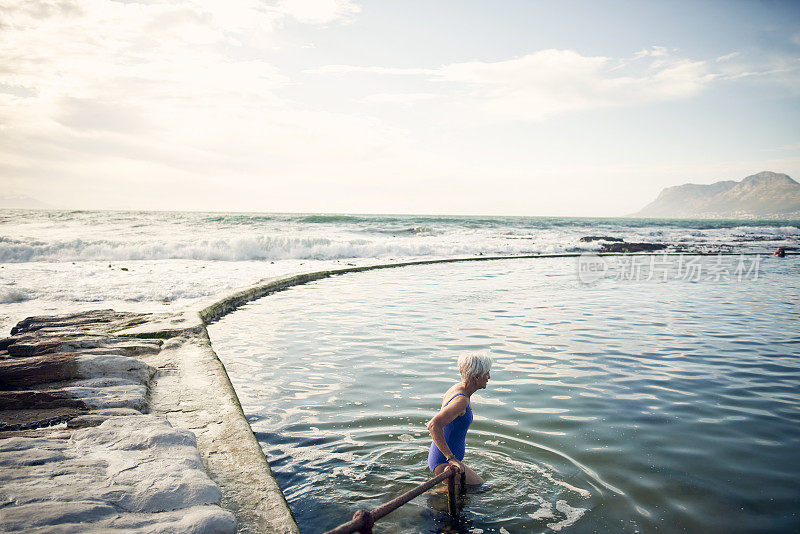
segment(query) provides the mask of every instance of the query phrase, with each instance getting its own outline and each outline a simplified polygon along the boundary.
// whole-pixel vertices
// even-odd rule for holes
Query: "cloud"
[[[796,55],[771,53],[765,57],[759,58],[748,57],[737,54],[733,58],[722,63],[718,67],[717,72],[720,80],[727,81],[746,80],[750,83],[762,86],[769,86],[778,88],[787,94],[793,96],[800,95],[800,58]]]
[[[302,23],[317,24],[323,24],[339,20],[349,21],[362,10],[360,7],[350,0],[280,0],[276,6],[279,12],[286,14]]]
[[[302,72],[309,74],[317,74],[321,75],[328,74],[342,74],[357,73],[378,74],[415,76],[416,75],[436,75],[438,71],[434,69],[408,68],[378,67],[360,66],[333,64],[311,69],[308,69]]]
[[[64,97],[61,101],[57,115],[52,117],[57,123],[77,131],[86,131],[109,132],[124,131],[130,133],[146,132],[153,129],[155,125],[148,118],[143,109],[110,100],[106,100]]]
[[[397,104],[410,105],[415,103],[439,98],[440,95],[433,93],[380,93],[367,96],[364,100],[370,103],[393,103]]]
[[[331,175],[366,174],[369,163],[387,155],[388,147],[402,147],[404,137],[372,118],[308,109],[280,92],[294,82],[264,58],[280,43],[277,33],[288,16],[311,22],[343,20],[357,11],[351,2],[267,5],[259,0],[221,3],[189,0],[126,3],[107,0],[24,0],[3,2],[0,11],[0,181],[6,186],[63,202],[80,195],[130,195],[140,200],[148,196],[148,186],[158,183],[160,192],[182,194],[197,188],[284,182],[291,177],[302,178],[324,169]]]
[[[707,62],[678,57],[664,47],[653,47],[634,54],[632,59],[617,59],[600,56],[585,56],[571,50],[545,49],[518,58],[493,62],[478,61],[454,63],[435,69],[409,69],[367,66],[329,65],[309,71],[318,74],[366,73],[384,75],[423,76],[429,81],[438,83],[440,95],[447,98],[453,112],[491,120],[513,120],[534,121],[564,113],[594,109],[635,106],[653,102],[690,98],[700,93],[717,75],[709,69]],[[378,95],[366,98],[372,101],[409,103],[408,99],[395,100]]]
[[[441,109],[468,120],[501,121],[537,121],[561,114],[600,109],[635,107],[652,103],[690,99],[702,93],[713,83],[749,78],[758,79],[796,95],[800,88],[800,58],[793,56],[776,56],[745,60],[738,51],[709,60],[700,60],[680,56],[676,48],[653,46],[622,58],[583,55],[573,50],[546,49],[508,60],[459,62],[432,69],[344,65],[326,65],[305,72],[322,75],[358,73],[422,78],[434,90],[423,93],[439,95],[439,99],[448,102]],[[409,105],[414,99],[377,94],[366,97],[366,101]],[[434,100],[430,97],[416,101]]]
[[[741,54],[738,52],[733,52],[728,54],[720,56],[715,59],[715,61],[720,62],[727,61],[734,58],[735,57],[739,56]]]
[[[620,58],[584,54],[571,50],[541,50],[500,61],[460,61],[434,68],[397,68],[389,66],[329,65],[306,71],[324,77],[301,87],[309,76],[292,77],[271,62],[278,48],[312,42],[318,37],[297,24],[324,25],[350,22],[360,9],[354,2],[294,2],[178,0],[113,1],[109,0],[0,0],[0,181],[4,190],[22,192],[56,204],[107,206],[113,201],[154,208],[353,210],[355,198],[370,198],[375,208],[400,209],[378,199],[407,198],[409,209],[441,210],[481,212],[487,176],[514,175],[517,182],[505,180],[506,190],[529,181],[548,154],[516,149],[503,138],[484,139],[480,121],[537,121],[562,114],[692,98],[711,84],[741,76],[757,81],[796,76],[796,60],[747,65],[740,55],[723,61],[689,59],[673,48],[653,47]],[[445,205],[455,184],[467,184],[476,191],[475,205]],[[530,195],[513,195],[521,205],[540,191],[533,188]],[[330,52],[320,45],[319,54],[302,54],[303,59]],[[551,123],[539,128],[549,135]],[[175,197],[187,202],[175,207]]]
[[[634,54],[633,58],[635,60],[647,57],[665,57],[669,55],[669,52],[667,48],[662,46],[653,46],[648,49],[643,49],[638,52]]]

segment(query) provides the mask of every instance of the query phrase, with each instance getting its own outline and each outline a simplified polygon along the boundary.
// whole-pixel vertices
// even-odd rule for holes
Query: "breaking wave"
[[[741,249],[768,251],[775,246],[795,247],[800,237],[800,229],[790,221],[759,222],[751,225],[741,221],[650,221],[631,219],[602,219],[497,217],[336,215],[332,214],[235,214],[135,212],[25,212],[0,219],[0,263],[155,260],[250,261],[297,259],[301,260],[382,259],[421,257],[540,254],[595,251],[601,247],[600,242],[580,243],[583,236],[610,236],[630,242],[652,242],[706,246],[733,244]]]
[[[42,261],[58,262],[69,261],[107,261],[178,259],[216,261],[280,260],[291,259],[328,260],[354,258],[408,257],[494,254],[498,255],[565,252],[568,247],[542,243],[535,247],[531,242],[503,243],[494,243],[490,241],[474,242],[416,241],[412,239],[391,241],[363,239],[333,239],[318,237],[241,237],[229,239],[206,239],[196,240],[131,242],[127,241],[73,239],[49,242],[0,238],[0,262],[15,263]]]
[[[32,298],[28,291],[12,287],[4,286],[0,286],[0,303],[4,304],[24,302]]]

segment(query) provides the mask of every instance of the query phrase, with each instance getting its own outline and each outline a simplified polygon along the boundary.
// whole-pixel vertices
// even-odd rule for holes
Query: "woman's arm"
[[[443,432],[443,427],[453,421],[458,415],[466,410],[469,402],[468,398],[464,396],[459,396],[446,406],[435,416],[427,423],[427,428],[437,448],[444,454],[447,459],[454,455],[446,442]],[[459,460],[455,460],[459,465]]]

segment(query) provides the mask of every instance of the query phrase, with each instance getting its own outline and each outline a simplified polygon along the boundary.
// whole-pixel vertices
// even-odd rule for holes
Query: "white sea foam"
[[[401,256],[430,256],[441,257],[457,255],[555,253],[579,250],[574,244],[554,241],[525,242],[502,240],[492,236],[474,236],[472,240],[464,236],[450,235],[431,239],[408,237],[393,238],[389,237],[367,239],[338,236],[333,238],[308,236],[282,237],[247,236],[224,239],[171,240],[166,235],[163,241],[88,241],[81,239],[48,242],[0,238],[0,262],[11,263],[43,261],[52,262],[83,261],[123,261],[169,259],[216,261],[233,261],[303,259],[326,260],[354,258],[381,258]],[[585,244],[584,250],[599,248],[600,244]]]
[[[200,214],[182,213],[21,212],[0,218],[0,262],[175,260],[232,261],[302,259],[388,258],[394,256],[432,256],[551,253],[590,251],[600,248],[601,242],[582,243],[579,238],[588,235],[606,235],[632,242],[678,242],[714,245],[725,243],[770,240],[779,243],[796,241],[800,228],[786,224],[779,226],[728,226],[707,221],[661,224],[652,224],[621,219],[490,218],[385,216]]]
[[[582,236],[613,236],[629,242],[683,243],[702,248],[731,242],[740,250],[770,252],[777,246],[796,244],[800,229],[787,223],[779,226],[715,225],[710,222],[650,224],[621,219],[493,218],[459,217],[223,214],[171,213],[16,211],[0,214],[0,302],[10,309],[6,321],[12,321],[21,313],[61,312],[102,302],[123,309],[160,309],[165,305],[184,305],[252,283],[266,276],[315,268],[327,268],[433,258],[598,251],[603,241],[580,242]]]
[[[556,504],[556,509],[567,516],[561,521],[547,524],[548,527],[554,531],[559,531],[565,527],[573,524],[585,514],[588,509],[573,507],[563,500],[558,500]]]
[[[10,286],[0,286],[0,303],[17,303],[29,300],[31,296],[27,290]]]
[[[321,262],[292,260],[271,262],[221,262],[182,260],[156,260],[158,261],[100,262],[96,261],[55,263],[47,262],[5,263],[0,270],[0,303],[4,304],[0,322],[0,335],[26,316],[62,313],[101,307],[128,311],[147,312],[188,309],[195,309],[200,301],[215,300],[266,278],[294,273],[344,267],[340,261]]]

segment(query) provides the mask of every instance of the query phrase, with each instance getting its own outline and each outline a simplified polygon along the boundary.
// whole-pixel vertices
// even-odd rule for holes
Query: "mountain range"
[[[48,204],[40,201],[31,197],[23,195],[16,195],[0,193],[0,209],[44,209],[53,208]]]
[[[710,184],[687,184],[664,188],[655,200],[636,213],[631,217],[676,218],[800,218],[800,184],[785,174],[765,171],[744,178],[738,182],[733,180],[721,181]]]

